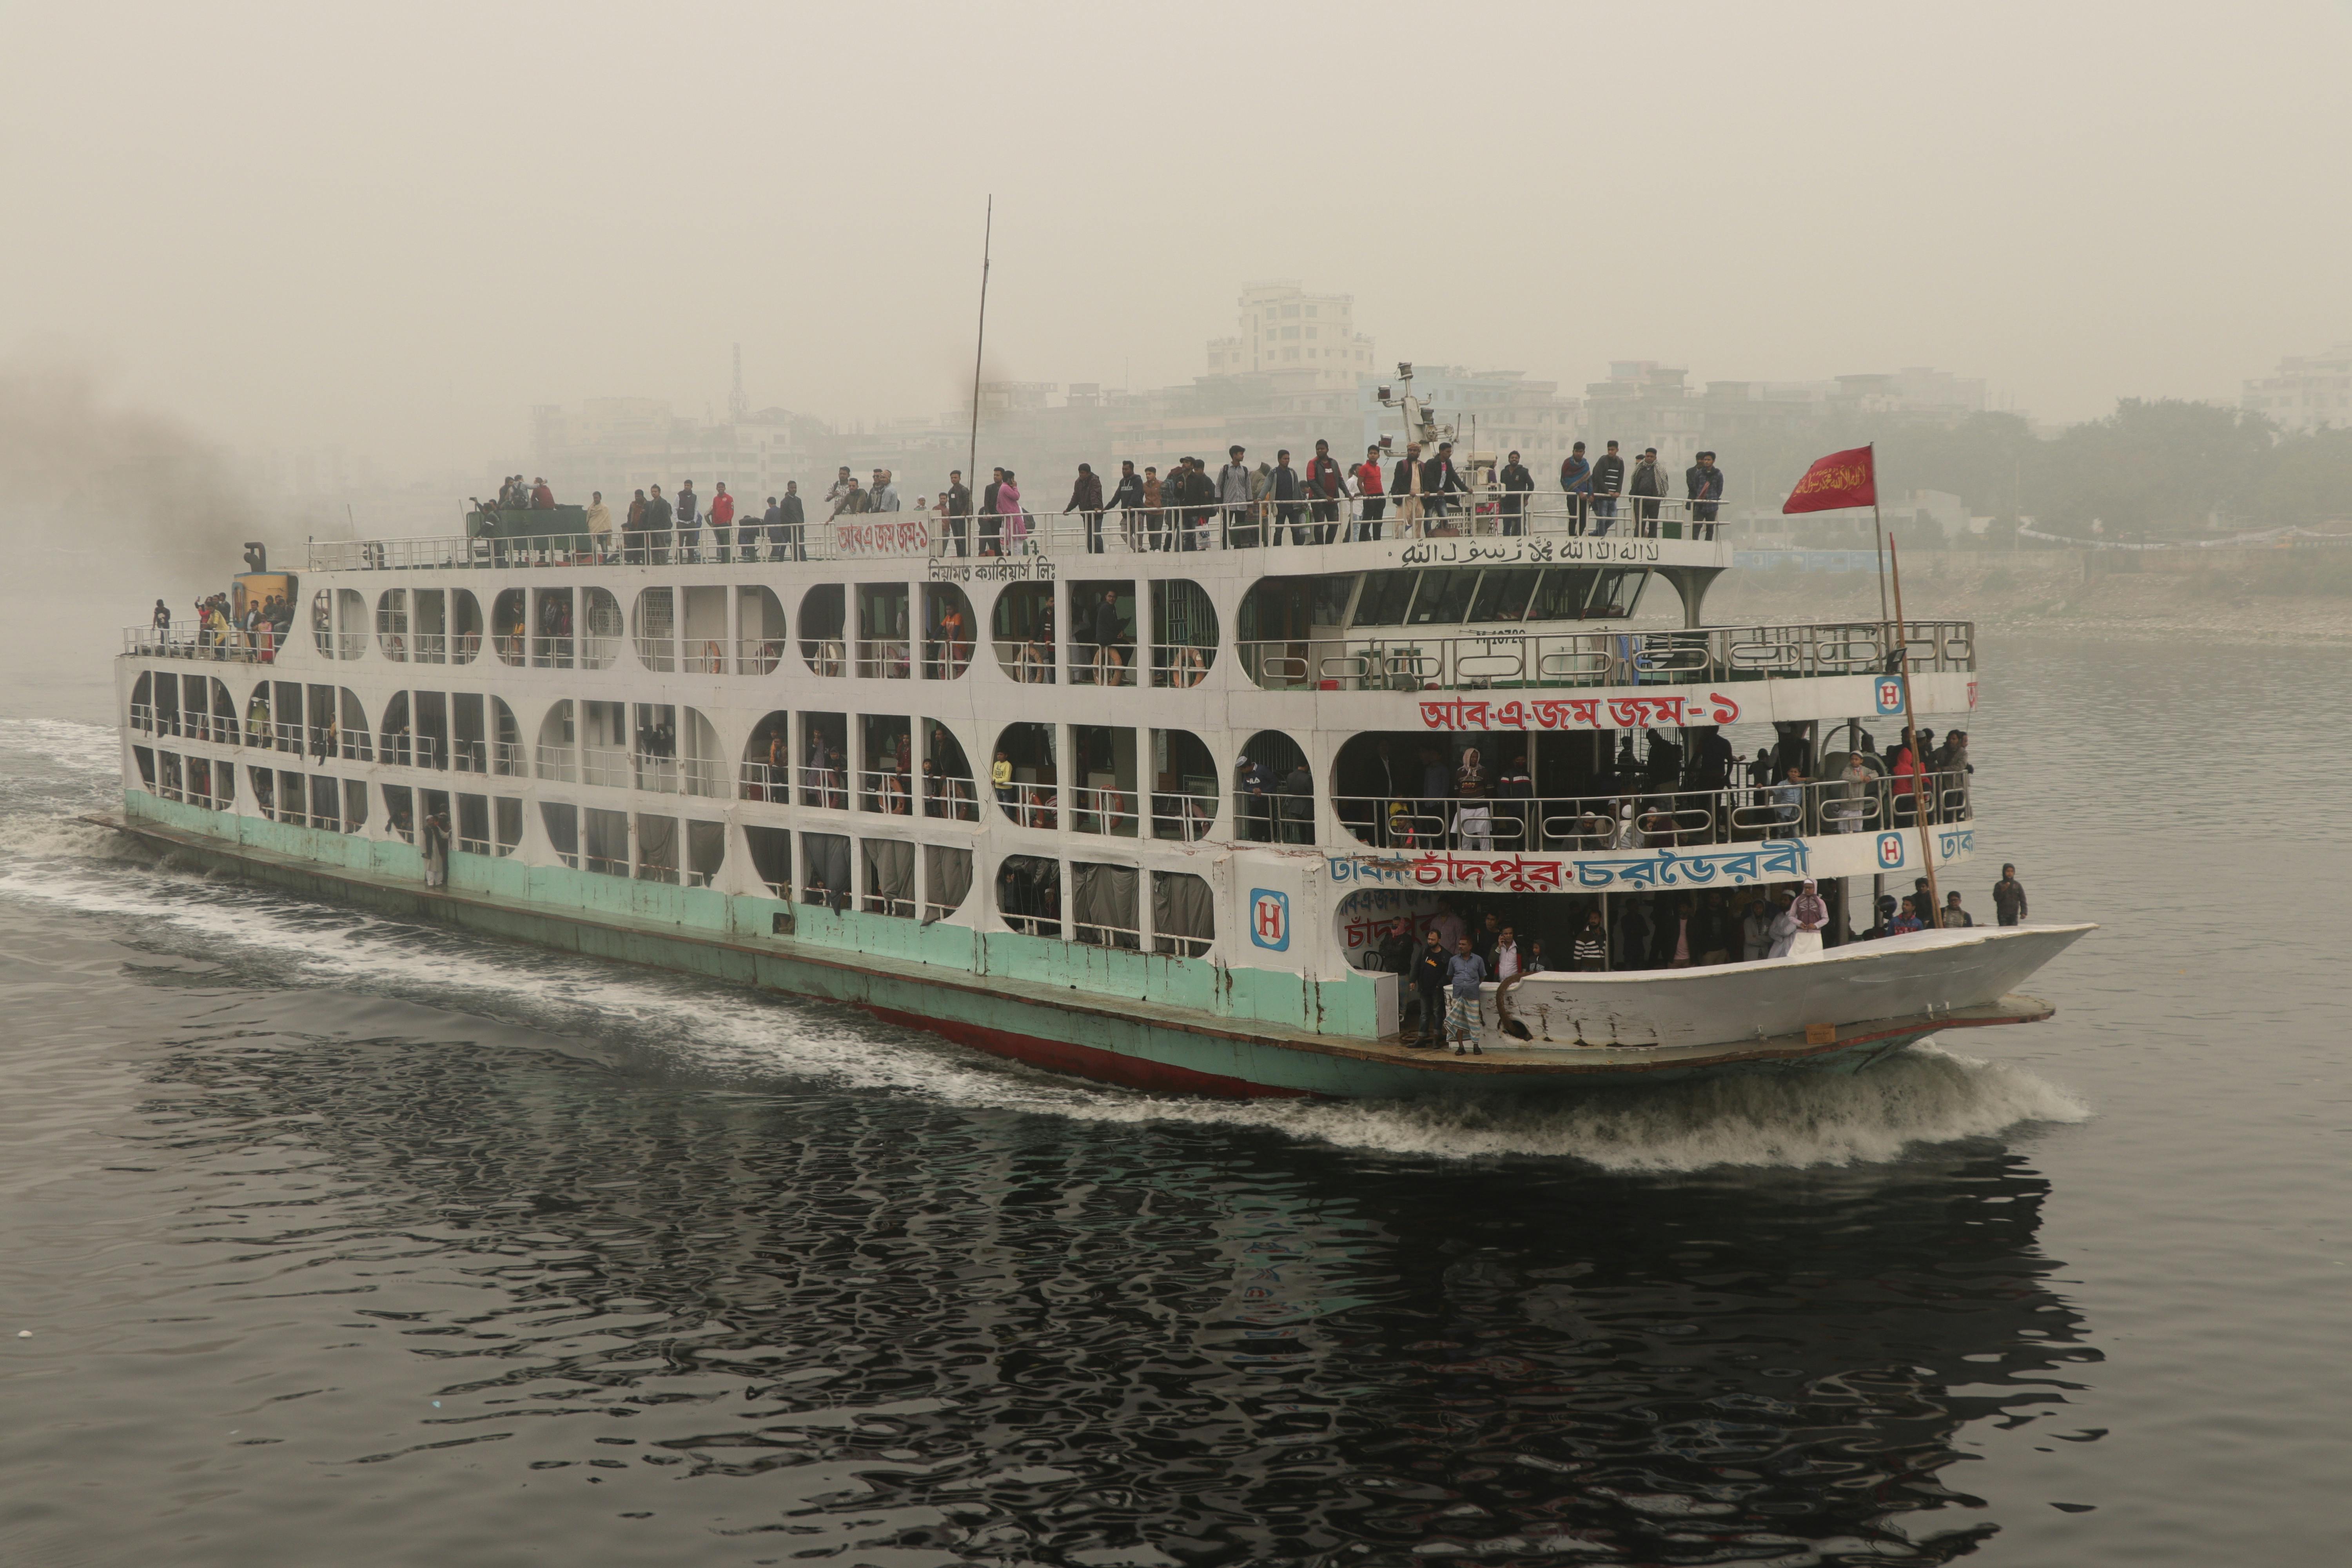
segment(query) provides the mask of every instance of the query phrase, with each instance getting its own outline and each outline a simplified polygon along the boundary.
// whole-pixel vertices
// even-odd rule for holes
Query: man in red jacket
[[[1376,444],[1367,446],[1365,460],[1353,470],[1358,482],[1361,509],[1360,521],[1356,531],[1359,540],[1379,540],[1381,536],[1385,508],[1380,446]]]
[[[734,498],[730,494],[724,481],[718,481],[708,509],[708,515],[719,563],[725,563],[730,560],[730,549],[735,509]]]

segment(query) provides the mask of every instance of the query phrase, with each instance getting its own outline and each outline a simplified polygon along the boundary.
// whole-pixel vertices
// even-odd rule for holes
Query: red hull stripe
[[[864,1010],[888,1022],[929,1032],[989,1053],[1056,1071],[1150,1091],[1234,1099],[1271,1098],[1314,1098],[1307,1090],[1265,1086],[1226,1075],[1213,1074],[1066,1042],[867,1005]]]

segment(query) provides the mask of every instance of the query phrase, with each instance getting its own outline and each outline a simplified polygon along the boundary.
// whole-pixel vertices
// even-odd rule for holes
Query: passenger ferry
[[[1337,527],[1223,510],[1041,519],[1018,544],[915,511],[815,521],[785,541],[763,533],[585,536],[579,510],[471,513],[462,537],[310,542],[294,572],[249,549],[234,602],[282,597],[294,621],[275,647],[196,629],[131,628],[118,667],[126,831],[184,858],[279,887],[507,938],[839,1002],[1025,1062],[1150,1089],[1228,1096],[1397,1096],[1445,1088],[1536,1095],[1601,1083],[1809,1066],[1852,1070],[1930,1034],[2048,1016],[2015,987],[2088,927],[1976,928],[1860,942],[1876,888],[1971,863],[1977,826],[1966,775],[1934,777],[1925,799],[1841,776],[1863,733],[1969,712],[1979,689],[1973,627],[1958,621],[1711,626],[1703,607],[1731,552],[1686,501],[1525,495],[1514,514],[1489,456],[1472,456],[1453,511]],[[1595,909],[1614,935],[1697,896],[1818,879],[1834,916],[1819,956],[1567,973],[1570,942]],[[1381,931],[1494,912],[1545,946],[1550,970],[1484,988],[1475,1055],[1415,1049],[1404,978],[1376,967]],[[1627,777],[1617,766],[1629,742],[1695,748],[1713,727],[1796,762],[1803,784]],[[1454,773],[1475,747],[1494,778],[1522,756],[1527,786],[1476,808],[1427,793],[1425,767]],[[1664,592],[1679,598],[1680,626],[1636,626],[1636,611]],[[1409,405],[1425,439],[1451,434]]]

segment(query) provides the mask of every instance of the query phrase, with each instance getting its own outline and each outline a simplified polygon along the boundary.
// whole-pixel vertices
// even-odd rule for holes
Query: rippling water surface
[[[2344,653],[2021,640],[1994,647],[1977,733],[1985,858],[1961,885],[1981,907],[2000,858],[2020,861],[2038,914],[2105,922],[2033,987],[2063,1008],[2054,1023],[1923,1050],[1854,1079],[1692,1087],[1508,1117],[1466,1106],[1238,1106],[1139,1098],[1005,1066],[841,1012],[511,948],[205,879],[74,824],[113,784],[103,690],[34,692],[0,728],[0,1553],[26,1563],[2334,1563],[2341,1560],[2349,1261],[2341,891],[2352,879],[2337,752],[2295,722],[2352,675]]]

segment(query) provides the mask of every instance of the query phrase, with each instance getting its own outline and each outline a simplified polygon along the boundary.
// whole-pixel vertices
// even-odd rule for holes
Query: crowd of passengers
[[[1955,728],[1938,743],[1930,727],[1903,737],[1886,755],[1865,731],[1822,780],[1807,777],[1808,744],[1801,735],[1790,734],[1743,763],[1719,729],[1705,727],[1685,731],[1695,740],[1687,748],[1654,729],[1645,731],[1646,759],[1627,732],[1612,762],[1577,795],[1537,796],[1524,747],[1513,747],[1508,763],[1493,767],[1477,743],[1423,740],[1409,764],[1391,737],[1379,737],[1367,764],[1370,788],[1339,795],[1337,812],[1358,838],[1391,849],[1496,851],[1657,847],[1811,832],[1846,833],[1916,823],[1919,795],[1925,794],[1930,821],[1966,816],[1965,792],[1971,765],[1967,731]],[[1948,811],[1943,794],[1958,789],[1963,801]],[[1808,791],[1808,785],[1826,782],[1841,787]]]
[[[1234,445],[1213,474],[1202,458],[1183,457],[1167,470],[1124,459],[1108,489],[1091,463],[1078,463],[1068,500],[1057,515],[1081,521],[1087,552],[1102,553],[1108,531],[1122,537],[1130,551],[1181,551],[1380,540],[1393,522],[1396,538],[1443,538],[1466,531],[1524,533],[1538,483],[1517,449],[1496,468],[1493,492],[1480,499],[1457,463],[1453,442],[1409,442],[1401,457],[1385,442],[1367,446],[1362,461],[1343,465],[1318,438],[1312,457],[1298,464],[1286,447],[1252,466],[1245,446]],[[585,531],[604,559],[743,562],[806,559],[808,507],[793,480],[753,517],[719,480],[706,502],[688,478],[668,497],[657,483],[635,490],[624,511],[616,551],[612,509],[596,490],[585,510]],[[821,500],[824,521],[910,512],[934,522],[942,550],[956,556],[1034,553],[1042,529],[1013,469],[998,466],[976,493],[956,468],[940,492],[905,502],[891,469],[875,468],[867,483],[844,464]],[[1597,460],[1577,441],[1557,476],[1569,533],[1603,536],[1623,521],[1629,533],[1654,536],[1673,482],[1653,447],[1627,460],[1612,439]],[[1713,451],[1702,451],[1681,478],[1695,538],[1713,538],[1726,482]],[[513,475],[501,486],[496,510],[551,510],[557,504],[548,481]]]
[[[1434,915],[1394,917],[1363,956],[1364,968],[1404,975],[1409,1016],[1401,1016],[1407,1046],[1426,1048],[1454,1041],[1456,1051],[1478,1051],[1475,1031],[1484,988],[1549,972],[1605,973],[1675,969],[1763,961],[1834,945],[1903,935],[1933,925],[1945,930],[1972,928],[1978,923],[1956,889],[1937,904],[1927,878],[1920,877],[1908,896],[1877,896],[1866,929],[1845,920],[1840,885],[1801,884],[1670,893],[1551,898],[1438,899]],[[2013,864],[2004,864],[1990,894],[1998,925],[2013,927],[2028,917],[2028,899]],[[1540,910],[1549,932],[1518,921],[1529,910]]]
[[[252,658],[263,663],[274,662],[275,652],[289,634],[293,613],[290,604],[280,595],[249,600],[242,616],[236,612],[226,593],[215,593],[193,605],[197,634],[193,643],[174,645],[169,636],[173,626],[173,614],[163,598],[156,599],[150,620],[165,651],[211,658]]]

